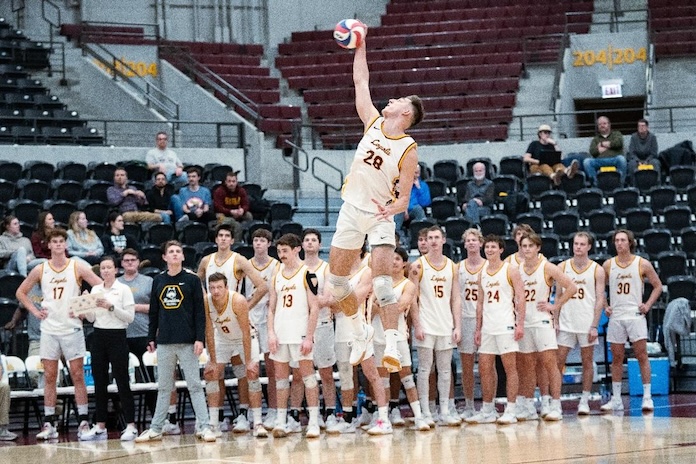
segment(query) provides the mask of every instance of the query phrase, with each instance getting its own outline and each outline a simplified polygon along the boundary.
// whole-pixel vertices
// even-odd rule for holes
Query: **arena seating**
[[[572,32],[586,32],[593,5],[588,1],[558,3],[545,0],[532,0],[531,4],[519,5],[510,0],[496,1],[469,0],[465,1],[415,1],[391,0],[380,26],[370,28],[368,37],[371,93],[377,105],[383,105],[388,97],[417,94],[423,98],[427,116],[422,125],[410,132],[422,143],[506,140],[524,61],[554,61],[558,56],[559,37],[567,28]],[[331,31],[294,32],[289,43],[280,44],[276,64],[292,89],[301,93],[308,106],[308,114],[325,147],[353,147],[359,139],[362,125],[355,113],[352,80],[352,54],[342,50],[330,39]],[[580,12],[584,14],[570,16],[566,19],[566,12]]]
[[[686,4],[682,1],[676,0],[649,0],[648,5],[650,16],[650,26],[652,39],[655,46],[656,57],[669,56],[693,56],[696,52],[696,6]]]

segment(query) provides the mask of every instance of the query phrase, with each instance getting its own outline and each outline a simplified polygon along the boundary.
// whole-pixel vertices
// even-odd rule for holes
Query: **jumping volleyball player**
[[[360,318],[357,311],[359,305],[349,279],[350,270],[359,255],[366,233],[371,247],[374,294],[382,309],[382,321],[385,328],[386,344],[382,365],[391,372],[400,371],[401,365],[397,344],[400,337],[397,327],[399,312],[391,275],[395,238],[394,215],[406,210],[418,160],[415,141],[404,132],[422,120],[423,110],[420,98],[414,95],[390,100],[380,114],[371,101],[365,39],[355,49],[353,73],[357,112],[364,125],[364,135],[357,148],[352,166],[342,189],[343,204],[340,211],[329,257],[331,293],[338,302],[340,310],[350,319],[354,337],[350,359],[353,365],[360,364],[375,330]]]

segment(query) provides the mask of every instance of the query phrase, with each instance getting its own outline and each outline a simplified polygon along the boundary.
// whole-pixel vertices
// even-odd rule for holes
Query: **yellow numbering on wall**
[[[603,65],[610,69],[617,65],[632,64],[638,61],[647,62],[647,52],[645,47],[637,48],[614,48],[610,45],[606,49],[598,50],[573,50],[573,67],[589,67],[597,65]]]
[[[137,61],[128,60],[124,57],[120,57],[115,63],[116,70],[122,75],[129,78],[137,76],[142,77],[148,76],[157,77],[158,75],[158,67],[156,62],[147,63],[142,61]],[[95,64],[113,76],[113,71],[104,64],[94,59]]]

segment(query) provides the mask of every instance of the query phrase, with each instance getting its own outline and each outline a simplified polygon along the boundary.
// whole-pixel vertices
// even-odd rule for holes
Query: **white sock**
[[[55,415],[55,405],[54,407],[44,406],[44,415],[47,416],[51,416]]]
[[[469,409],[473,410],[475,407],[474,399],[472,398],[465,398],[465,409]]]
[[[508,402],[507,406],[505,411],[510,413],[514,415],[515,413],[516,415],[516,402]]]
[[[490,413],[496,411],[492,402],[489,403],[483,402],[481,411],[485,413]]]
[[[309,407],[307,408],[309,415],[309,424],[316,425],[318,424],[319,406],[314,406],[316,407]]]
[[[613,398],[615,398],[620,399],[621,395],[621,391],[622,383],[620,382],[612,382],[612,394]]]
[[[643,397],[646,398],[651,398],[651,384],[649,383],[645,384],[643,384]]]
[[[168,410],[168,414],[176,414],[177,410],[177,405],[175,404],[173,405],[169,405]]]
[[[287,410],[286,408],[280,409],[282,408],[278,408],[277,411],[277,417],[276,424],[278,424],[282,426],[285,426],[287,422]]]
[[[78,415],[88,415],[88,404],[84,404],[82,405],[77,405]]]
[[[253,419],[254,425],[257,425],[262,423],[262,408],[258,407],[259,408],[252,408]]]
[[[209,424],[212,426],[217,426],[219,423],[219,407],[209,407]]]
[[[411,403],[410,402],[410,406],[414,415],[414,419],[420,418],[422,415],[421,407],[420,405],[420,401],[417,400]]]
[[[378,411],[379,419],[385,422],[388,422],[389,420],[388,416],[389,414],[388,410],[388,406],[380,406],[379,408],[378,406]]]
[[[587,391],[583,391],[581,397],[582,401],[588,401],[590,396],[591,392]]]
[[[360,310],[353,315],[349,316],[353,330],[354,335],[358,337],[363,337],[364,333],[364,323],[360,313]]]

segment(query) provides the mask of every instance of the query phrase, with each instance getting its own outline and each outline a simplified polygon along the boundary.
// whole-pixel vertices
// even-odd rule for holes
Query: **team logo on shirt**
[[[178,309],[183,301],[184,296],[179,286],[175,285],[168,285],[163,288],[159,298],[162,305],[164,309],[169,310]]]

